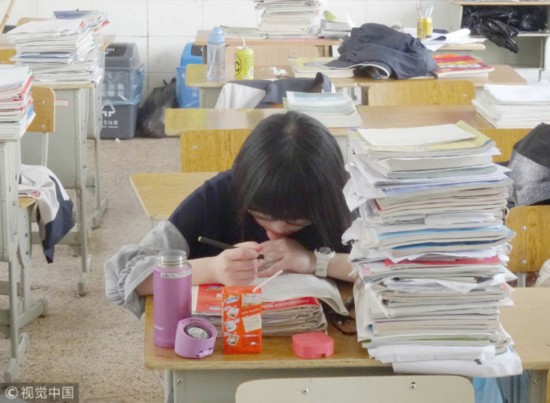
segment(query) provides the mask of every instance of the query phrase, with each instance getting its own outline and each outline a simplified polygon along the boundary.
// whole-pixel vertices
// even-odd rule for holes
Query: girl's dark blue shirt
[[[246,216],[241,226],[237,214],[236,197],[232,187],[232,170],[220,173],[206,182],[179,205],[168,219],[182,233],[189,245],[190,250],[189,259],[219,255],[220,249],[207,245],[198,242],[198,237],[203,236],[233,245],[245,241],[255,241],[260,243],[268,240],[265,230],[250,216]],[[338,252],[349,253],[349,247],[343,244],[333,245],[322,245],[314,225],[311,225],[289,236],[311,251],[322,246],[329,246]]]

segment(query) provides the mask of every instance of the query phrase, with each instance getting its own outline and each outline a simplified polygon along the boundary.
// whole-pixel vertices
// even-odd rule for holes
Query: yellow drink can
[[[417,38],[419,39],[423,39],[431,37],[433,33],[433,25],[431,17],[422,17],[418,19],[417,26]]]
[[[239,80],[250,79],[254,79],[254,54],[252,49],[247,47],[238,47],[235,53],[235,79]]]

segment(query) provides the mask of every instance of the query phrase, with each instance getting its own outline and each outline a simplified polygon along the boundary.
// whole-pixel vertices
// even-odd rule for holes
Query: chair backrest
[[[4,49],[0,49],[0,64],[14,64],[14,62],[10,60],[14,55],[15,57],[16,52],[15,48],[2,48]]]
[[[181,157],[181,172],[214,172],[226,170],[230,168],[243,143],[250,133],[251,129],[234,129],[226,130],[219,129],[215,130],[200,130],[184,132],[180,137]]]
[[[27,130],[31,132],[49,133],[55,131],[55,92],[52,88],[36,86],[32,86],[31,91],[33,100],[33,104],[36,116]]]
[[[353,403],[366,402],[403,403],[433,403],[437,402],[456,403],[474,403],[474,389],[470,381],[460,376],[430,375],[400,376],[390,376],[335,377],[325,378],[303,378],[263,379],[244,382],[237,387],[235,403],[251,403],[260,401],[266,403],[293,402]]]
[[[289,65],[288,58],[291,57],[317,57],[322,56],[320,48],[313,45],[301,44],[297,42],[277,46],[255,45],[248,46],[254,51],[254,60],[256,65],[271,66],[276,66],[280,68]],[[238,46],[231,45],[226,47],[226,66],[234,66],[235,58],[235,52]]]
[[[518,276],[518,285],[525,286],[525,273],[534,272],[538,272],[546,260],[550,259],[550,223],[550,205],[535,205],[533,206],[519,206],[511,208],[505,221],[506,225],[516,233],[516,236],[511,240],[512,250],[509,256],[510,260],[507,267]]]
[[[364,99],[366,99],[368,105],[400,105],[404,106],[409,105],[471,105],[471,101],[475,98],[476,92],[473,82],[466,80],[412,79],[407,80],[390,80],[373,84],[368,87]]]
[[[29,127],[27,131],[31,133],[42,133],[40,140],[40,148],[41,152],[40,159],[40,164],[46,167],[48,162],[49,134],[55,130],[55,92],[52,88],[36,86],[32,85],[31,91],[35,113],[36,115]]]
[[[504,129],[488,128],[478,129],[478,130],[495,141],[497,148],[501,150],[501,155],[494,156],[493,160],[496,162],[505,162],[510,160],[514,145],[526,135],[529,133],[530,129]]]

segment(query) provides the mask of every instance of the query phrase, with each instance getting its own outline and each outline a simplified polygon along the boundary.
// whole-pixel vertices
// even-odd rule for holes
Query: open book
[[[262,326],[264,335],[277,336],[289,336],[297,333],[326,330],[327,322],[320,301],[324,301],[336,312],[343,315],[349,315],[336,285],[331,279],[323,279],[310,275],[291,273],[284,273],[262,287]],[[193,315],[197,315],[207,318],[219,331],[221,327],[222,305],[222,293],[223,285],[217,284],[206,284],[193,287]],[[261,283],[263,279],[259,278],[252,285]]]

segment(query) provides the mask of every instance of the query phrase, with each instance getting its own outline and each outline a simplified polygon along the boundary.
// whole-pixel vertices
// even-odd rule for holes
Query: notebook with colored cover
[[[456,77],[485,76],[495,68],[474,57],[469,55],[447,54],[435,54],[433,57],[438,67],[433,72],[438,78],[449,77]]]

